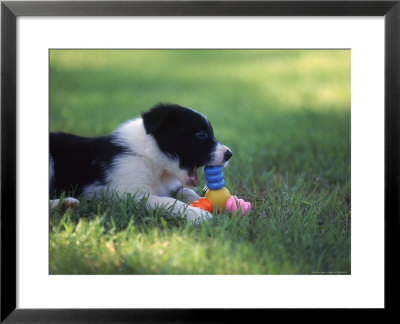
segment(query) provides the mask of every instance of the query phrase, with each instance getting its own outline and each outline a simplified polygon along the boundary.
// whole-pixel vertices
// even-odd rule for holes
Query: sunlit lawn
[[[120,123],[137,116],[158,102],[171,102],[196,109],[207,115],[212,123],[217,139],[232,148],[234,155],[224,175],[231,192],[252,202],[254,207],[248,217],[216,215],[213,220],[196,227],[181,219],[171,219],[166,211],[146,211],[143,207],[144,202],[104,197],[88,202],[75,209],[50,211],[50,273],[94,273],[191,274],[204,273],[227,274],[309,274],[315,272],[350,272],[350,51],[301,50],[141,50],[97,51],[55,50],[50,52],[50,130],[93,136],[110,134]],[[202,179],[198,192],[205,185]]]

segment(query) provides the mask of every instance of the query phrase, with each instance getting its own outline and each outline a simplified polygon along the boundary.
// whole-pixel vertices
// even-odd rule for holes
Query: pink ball
[[[243,215],[248,212],[250,211],[251,207],[251,203],[249,202],[245,202],[242,206],[242,215]]]
[[[246,202],[242,199],[239,199],[235,196],[230,196],[227,201],[225,209],[230,212],[232,213],[236,211],[237,211],[238,207],[241,211],[241,215],[243,215],[247,213],[251,208],[251,204],[250,202]]]
[[[227,201],[226,204],[226,205],[225,209],[230,212],[234,213],[237,209],[236,201],[235,201],[236,196],[230,196]]]

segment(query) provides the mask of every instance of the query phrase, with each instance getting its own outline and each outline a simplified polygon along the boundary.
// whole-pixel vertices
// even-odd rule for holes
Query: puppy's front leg
[[[200,197],[196,192],[188,188],[182,187],[177,191],[176,195],[176,199],[183,201],[184,201],[190,204],[191,203],[198,200]]]
[[[180,215],[186,215],[187,220],[197,223],[204,220],[210,219],[213,215],[207,211],[202,210],[199,208],[192,207],[178,200],[172,198],[166,197],[162,197],[154,196],[150,195],[147,201],[148,208],[162,207],[168,210],[176,217]]]

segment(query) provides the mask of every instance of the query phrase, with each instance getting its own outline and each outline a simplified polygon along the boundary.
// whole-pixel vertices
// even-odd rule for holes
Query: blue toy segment
[[[208,166],[204,168],[204,173],[205,171],[206,176],[209,175],[214,175],[219,173],[222,172],[223,168],[222,166]]]
[[[225,182],[223,179],[222,181],[216,182],[207,182],[207,187],[212,190],[217,190],[223,188],[225,184]]]
[[[217,190],[223,188],[225,184],[224,178],[223,167],[221,166],[209,166],[204,168],[205,175],[208,182],[207,183],[207,187],[212,190]]]
[[[206,178],[209,182],[218,182],[224,179],[224,175],[222,171],[220,174],[214,175],[207,175]]]

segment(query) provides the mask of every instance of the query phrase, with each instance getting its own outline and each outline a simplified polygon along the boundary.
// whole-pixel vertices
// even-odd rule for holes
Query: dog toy
[[[225,183],[224,179],[223,166],[210,166],[204,168],[205,176],[207,180],[207,185],[208,189],[206,192],[205,197],[211,202],[213,206],[216,206],[218,211],[223,211],[225,208],[226,202],[231,195],[228,189],[224,187]]]
[[[205,198],[201,198],[197,201],[193,202],[190,206],[197,207],[212,212],[215,206],[218,212],[226,210],[232,213],[239,209],[243,212],[240,213],[243,215],[248,212],[251,208],[251,203],[243,200],[231,195],[229,191],[225,186],[224,175],[223,170],[223,166],[209,166],[204,168],[205,175],[207,180],[207,190],[205,194]]]
[[[251,204],[250,202],[246,202],[242,199],[237,198],[239,197],[234,196],[230,196],[227,201],[226,203],[225,210],[226,210],[232,213],[236,211],[237,209],[241,209],[242,210],[241,215],[243,215],[247,213],[251,208]]]

